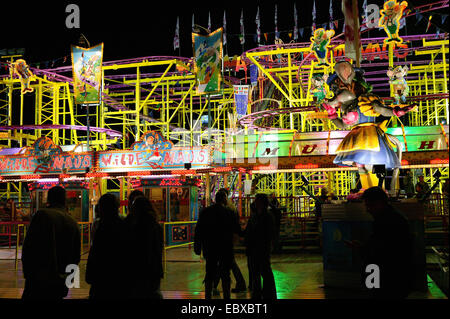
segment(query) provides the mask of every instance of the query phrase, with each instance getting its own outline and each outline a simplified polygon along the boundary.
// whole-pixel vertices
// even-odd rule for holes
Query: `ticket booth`
[[[154,179],[141,179],[140,185],[139,189],[143,191],[145,195],[153,204],[157,212],[159,222],[165,226],[166,246],[181,244],[193,241],[195,227],[199,212],[198,199],[198,186],[199,180],[195,178],[188,178],[184,179],[175,177],[170,178]]]
[[[66,204],[67,212],[78,222],[89,222],[89,192],[83,183],[65,183],[62,185],[66,190]],[[50,184],[34,183],[29,185],[31,196],[31,211],[33,215],[38,210],[46,207],[47,201],[48,190],[58,184]]]

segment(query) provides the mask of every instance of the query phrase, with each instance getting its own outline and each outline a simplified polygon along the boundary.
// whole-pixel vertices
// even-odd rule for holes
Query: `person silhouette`
[[[246,283],[238,264],[235,259],[234,252],[233,250],[233,258],[231,266],[231,270],[235,279],[236,283],[236,287],[231,289],[231,292],[236,293],[242,292],[246,291]],[[228,196],[229,196],[229,192],[227,188],[222,188],[218,190],[225,192],[227,196],[227,206],[233,213],[239,226],[239,232],[236,236],[242,237],[244,236],[239,223],[239,216],[236,208]],[[220,281],[220,274],[218,271],[214,280],[213,295],[220,295],[220,292],[216,289]],[[235,243],[237,240],[235,237]]]
[[[98,202],[98,221],[87,261],[85,281],[91,285],[89,296],[90,299],[116,299],[123,296],[125,283],[124,273],[127,247],[125,245],[125,226],[124,222],[119,215],[119,202],[115,195],[108,193],[101,196]]]
[[[205,299],[211,299],[214,279],[218,271],[222,281],[223,299],[230,299],[231,287],[230,271],[232,266],[233,256],[233,235],[240,233],[240,227],[234,214],[227,206],[227,194],[223,191],[217,191],[215,198],[215,203],[202,211],[199,216],[195,230],[194,241],[194,250],[197,255],[203,255],[206,260],[205,289]]]
[[[65,282],[66,276],[66,267],[69,265],[77,265],[80,261],[81,242],[80,231],[77,223],[66,211],[66,190],[60,186],[55,186],[48,190],[48,197],[47,208],[41,209],[36,212],[32,218],[23,244],[22,256],[23,272],[25,280],[25,285],[22,297],[23,300],[49,299],[54,300],[63,299],[68,293],[68,289]]]
[[[372,235],[366,243],[361,247],[361,251],[363,259],[363,270],[367,265],[374,264],[379,267],[380,278],[380,287],[370,290],[371,294],[373,298],[406,298],[411,289],[410,283],[413,277],[413,265],[412,261],[413,249],[413,240],[407,219],[389,203],[387,194],[380,187],[373,187],[368,189],[363,193],[362,198],[368,212],[374,218]]]
[[[272,249],[273,241],[275,237],[275,223],[274,218],[268,209],[269,205],[269,200],[266,194],[257,194],[255,198],[254,212],[249,220],[245,234],[251,272],[252,288],[251,299],[277,299],[275,282],[270,262],[270,257]],[[261,276],[263,280],[263,286],[261,289]]]
[[[129,238],[127,244],[129,248],[131,264],[128,289],[132,299],[162,299],[162,295],[160,291],[160,282],[164,275],[162,260],[164,246],[163,232],[161,227],[157,220],[155,209],[149,200],[143,196],[138,196],[131,202],[130,212],[125,221]]]

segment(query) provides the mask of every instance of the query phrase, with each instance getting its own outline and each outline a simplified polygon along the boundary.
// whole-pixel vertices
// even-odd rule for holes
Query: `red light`
[[[227,172],[232,171],[232,167],[216,167],[215,169],[214,167],[212,171],[215,172]]]
[[[172,170],[171,173],[173,175],[192,175],[196,174],[196,170]]]
[[[449,159],[432,159],[431,161],[430,159],[430,164],[449,164]]]
[[[297,164],[295,165],[295,169],[310,169],[317,168],[320,166],[317,164],[307,163],[309,164]]]
[[[140,171],[136,172],[127,172],[127,176],[147,176],[153,174],[149,171]]]
[[[31,174],[29,175],[23,175],[19,177],[22,179],[41,179],[41,175],[35,174]]]
[[[159,185],[162,186],[182,186],[182,184],[180,180],[178,179],[170,178],[166,178],[162,180]]]
[[[407,165],[409,165],[409,162],[407,160],[403,159],[402,161],[401,159],[401,164],[402,166]]]

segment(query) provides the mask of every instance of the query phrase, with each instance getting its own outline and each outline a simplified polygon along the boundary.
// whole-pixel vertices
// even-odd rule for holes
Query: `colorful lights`
[[[434,159],[430,160],[430,164],[449,164],[449,160],[448,158],[446,159]]]
[[[297,169],[310,169],[319,168],[319,165],[317,164],[307,163],[309,164],[296,164],[294,168]]]

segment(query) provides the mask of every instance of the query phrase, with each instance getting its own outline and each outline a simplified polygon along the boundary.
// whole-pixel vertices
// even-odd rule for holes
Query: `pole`
[[[359,24],[358,5],[358,1],[356,0],[352,0],[352,8],[354,19],[354,28],[353,26],[355,39],[356,55],[356,67],[359,68],[360,66],[360,39]]]

